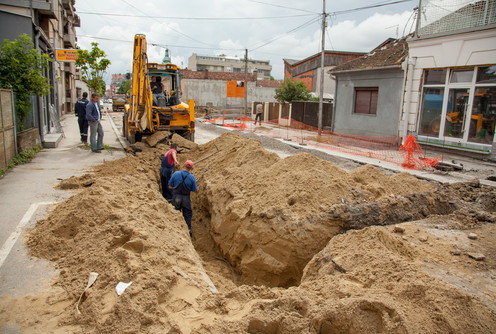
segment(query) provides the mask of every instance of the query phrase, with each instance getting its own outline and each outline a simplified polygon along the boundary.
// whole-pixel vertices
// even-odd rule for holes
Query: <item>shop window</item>
[[[496,83],[496,66],[488,66],[484,67],[479,67],[477,73],[477,83],[480,84],[492,83]]]
[[[424,88],[419,132],[422,135],[433,136],[437,137],[440,131],[441,117],[443,104],[444,94],[444,88]]]
[[[476,88],[472,108],[472,113],[470,121],[468,141],[486,144],[492,144],[495,130],[496,120],[496,87]]]
[[[472,82],[474,71],[473,69],[466,69],[462,70],[452,70],[451,73],[450,83],[468,83]]]
[[[359,114],[365,114],[376,115],[377,111],[378,91],[378,87],[374,87],[370,88],[355,88],[355,104],[354,113]]]
[[[441,69],[439,70],[427,70],[423,73],[425,73],[424,78],[424,84],[428,85],[433,84],[444,84],[446,80],[446,69]]]
[[[460,89],[456,88],[457,89],[450,89],[448,96],[448,104],[446,114],[446,120],[444,134],[446,136],[458,138],[463,138],[463,133],[464,127],[466,114],[468,106],[468,102],[470,90],[465,88]]]

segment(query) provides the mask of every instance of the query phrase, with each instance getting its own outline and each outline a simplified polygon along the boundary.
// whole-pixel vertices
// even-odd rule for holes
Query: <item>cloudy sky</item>
[[[149,45],[148,54],[150,61],[160,62],[166,46],[171,50],[173,62],[187,68],[188,57],[193,53],[209,55],[225,54],[232,56],[242,56],[246,47],[249,51],[249,58],[269,60],[273,67],[273,76],[277,79],[283,79],[283,58],[302,59],[320,51],[320,25],[318,18],[322,8],[322,0],[165,0],[77,0],[76,9],[81,18],[81,27],[77,29],[78,45],[82,48],[89,48],[91,42],[98,42],[112,62],[107,78],[112,73],[123,73],[131,70],[133,36],[138,33],[146,34]],[[410,31],[413,21],[412,17],[413,8],[418,5],[418,0],[412,0],[375,8],[354,10],[363,7],[394,2],[399,0],[333,0],[328,2],[327,12],[331,13],[328,22],[326,49],[349,51],[369,51],[389,37],[400,37]]]

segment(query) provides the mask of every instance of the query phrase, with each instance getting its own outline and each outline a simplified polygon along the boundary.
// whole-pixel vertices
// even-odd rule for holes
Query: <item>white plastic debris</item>
[[[123,282],[119,282],[115,288],[116,292],[119,296],[123,294],[126,289],[133,283],[131,282],[127,283]]]
[[[90,272],[88,279],[88,282],[86,287],[80,296],[76,305],[76,312],[78,315],[82,313],[79,310],[79,305],[84,294],[94,283],[96,280],[99,274],[95,272]]]

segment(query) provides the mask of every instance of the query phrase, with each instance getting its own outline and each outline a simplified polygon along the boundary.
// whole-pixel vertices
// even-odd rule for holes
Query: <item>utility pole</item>
[[[248,49],[245,49],[245,70],[244,68],[245,76],[245,87],[244,106],[245,116],[249,115],[248,114],[248,101],[247,97],[248,93]]]
[[[323,0],[322,24],[322,30],[321,53],[321,57],[320,80],[319,104],[318,115],[318,133],[319,137],[322,133],[322,131],[323,123],[322,125],[323,117],[323,103],[324,85],[325,63],[325,38],[326,20],[327,16],[326,9],[326,0]]]

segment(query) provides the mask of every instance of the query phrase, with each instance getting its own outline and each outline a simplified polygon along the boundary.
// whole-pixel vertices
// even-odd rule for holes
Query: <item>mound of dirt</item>
[[[68,309],[59,323],[64,326],[81,325],[86,333],[126,333],[137,332],[156,333],[174,329],[178,325],[166,315],[190,305],[190,299],[216,289],[204,271],[201,261],[190,240],[181,214],[162,198],[155,175],[148,166],[150,161],[154,161],[152,156],[146,159],[131,156],[117,161],[109,162],[96,168],[95,183],[89,188],[84,188],[74,196],[56,207],[46,220],[39,221],[26,240],[32,254],[55,262],[61,270],[57,283],[66,293],[62,300],[73,300],[73,306],[85,287],[90,271],[99,273],[98,279],[86,294],[80,306],[81,316],[75,317],[75,307]],[[122,296],[117,296],[114,290],[119,281],[133,283]]]
[[[496,292],[494,284],[496,225],[489,223],[494,217],[496,190],[471,184],[436,187],[405,174],[387,175],[367,165],[348,174],[332,164],[304,154],[283,159],[263,149],[258,141],[226,134],[179,157],[196,161],[209,156],[195,167],[200,192],[193,194],[195,213],[192,243],[182,216],[163,199],[158,189],[159,150],[150,148],[131,156],[95,167],[93,174],[71,179],[66,184],[83,184],[90,179],[94,181],[90,187],[81,186],[74,196],[59,205],[30,231],[26,241],[32,255],[52,260],[60,270],[53,293],[0,301],[0,323],[12,323],[31,333],[165,333],[170,334],[215,333],[496,333]],[[81,315],[76,315],[75,305],[86,285],[89,272],[99,272],[98,280],[86,292],[79,307]],[[363,227],[369,225],[394,223],[427,217],[420,221],[400,224],[402,233],[395,233],[392,226]],[[202,262],[215,261],[223,265],[223,272],[207,272]],[[118,282],[133,282],[120,297],[114,290]],[[470,257],[473,252],[484,254],[486,259],[479,261]],[[213,257],[203,261],[196,252],[200,248],[204,254]],[[480,237],[468,239],[468,232],[476,232]],[[262,285],[238,285],[243,282]],[[351,228],[362,228],[356,231],[344,231]],[[232,276],[233,282],[224,284]]]
[[[92,185],[95,181],[93,176],[89,174],[86,174],[80,177],[75,177],[75,176],[62,180],[57,187],[59,189],[66,190],[83,188],[84,187],[88,187]]]
[[[195,143],[186,139],[183,137],[177,134],[173,134],[170,141],[179,145],[177,147],[190,150],[194,149],[199,146]]]
[[[400,196],[412,193],[432,192],[434,187],[406,173],[389,176],[371,166],[364,166],[349,174],[333,164],[306,153],[292,156],[282,159],[264,150],[258,141],[251,139],[243,139],[233,134],[227,133],[189,154],[194,160],[218,152],[197,166],[195,173],[202,188],[193,201],[204,219],[201,223],[210,227],[212,236],[224,257],[237,269],[245,283],[285,287],[298,284],[303,269],[312,256],[324,247],[331,238],[342,230],[343,219],[328,219],[333,206],[345,203],[368,203],[392,196]]]
[[[219,321],[207,328],[213,333],[387,333],[495,333],[496,315],[494,305],[496,291],[480,293],[482,297],[492,296],[485,303],[445,277],[428,273],[426,263],[437,263],[442,259],[454,257],[447,252],[453,244],[436,240],[432,246],[421,246],[421,241],[405,241],[403,236],[383,227],[371,227],[358,231],[353,231],[334,237],[325,248],[312,259],[307,266],[300,286],[284,290],[278,289],[267,290],[259,289],[254,297],[241,287],[225,296],[213,297],[225,300],[223,304],[229,310],[227,316],[219,316]],[[407,223],[404,227],[408,236],[416,233],[433,236],[425,227]],[[455,275],[473,271],[473,267],[460,271],[450,266]],[[229,320],[237,314],[242,314],[241,319]],[[239,304],[234,303],[232,299],[237,299]]]

